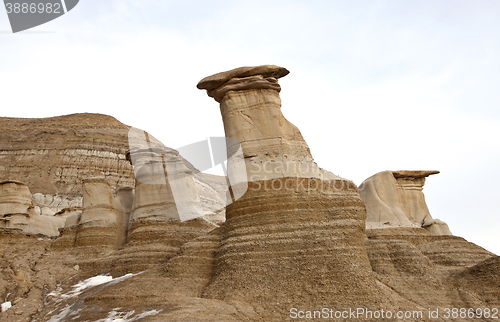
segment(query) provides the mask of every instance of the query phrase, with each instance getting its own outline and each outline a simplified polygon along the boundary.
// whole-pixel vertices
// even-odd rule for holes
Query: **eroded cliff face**
[[[39,193],[43,195],[58,196],[71,200],[82,197],[82,180],[91,177],[105,176],[113,189],[122,186],[134,186],[132,166],[125,158],[128,147],[127,135],[129,127],[110,116],[86,113],[55,117],[38,119],[12,118],[0,117],[0,176],[0,180],[6,180],[14,178],[26,184],[33,194]]]
[[[439,309],[441,313],[434,321],[450,321],[442,315],[445,308],[496,308],[500,306],[499,257],[459,237],[435,232],[426,225],[430,213],[425,204],[422,188],[426,172],[412,171],[389,171],[378,174],[360,191],[352,182],[321,169],[314,162],[300,131],[285,119],[281,111],[278,78],[289,74],[284,68],[267,65],[241,68],[207,77],[198,84],[219,102],[227,136],[231,136],[241,142],[248,184],[244,193],[226,207],[226,222],[216,225],[203,217],[182,221],[172,192],[167,184],[169,180],[163,158],[161,164],[146,160],[146,178],[162,180],[141,180],[141,170],[137,170],[134,187],[116,189],[104,179],[84,180],[83,207],[65,209],[66,223],[62,235],[55,239],[29,236],[14,230],[0,231],[0,295],[14,306],[0,314],[1,321],[128,321],[280,321],[295,320],[293,312],[303,311],[303,316],[327,309],[331,320],[368,321],[427,321],[429,310]],[[372,311],[372,316],[364,314],[341,318],[336,314],[358,308]],[[21,192],[22,211],[30,209],[29,195],[22,186],[14,186]],[[203,189],[199,198],[182,199],[184,207],[204,203]],[[204,176],[192,175],[195,186],[208,189]],[[411,317],[397,318],[396,312],[410,312]],[[489,320],[484,318],[458,318],[454,321]],[[177,156],[173,151],[171,164],[177,164]],[[236,148],[229,143],[228,152]]]

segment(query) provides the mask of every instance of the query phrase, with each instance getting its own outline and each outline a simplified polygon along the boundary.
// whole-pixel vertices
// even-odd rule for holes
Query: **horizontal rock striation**
[[[449,307],[467,308],[487,305],[485,301],[478,300],[480,296],[475,297],[477,302],[473,305],[464,294],[470,297],[470,289],[458,285],[457,280],[464,281],[453,276],[461,276],[480,263],[496,256],[478,246],[468,242],[462,238],[448,235],[432,235],[422,228],[399,227],[380,229],[367,229],[366,249],[374,273],[379,283],[384,286],[386,301],[401,310],[420,310],[424,312],[430,309],[434,310]],[[493,269],[487,275],[491,277],[499,273]]]
[[[287,71],[280,67],[268,65],[237,69],[205,78],[198,84],[198,88],[207,89],[209,95],[219,101],[226,135],[240,142],[247,169],[248,189],[242,197],[226,207],[226,221],[220,245],[216,253],[214,277],[204,293],[204,297],[228,301],[232,300],[254,302],[258,304],[264,317],[276,319],[285,314],[292,307],[322,308],[326,306],[347,307],[352,303],[369,307],[381,306],[380,290],[376,286],[364,246],[364,223],[366,214],[364,204],[354,184],[321,169],[314,163],[307,144],[297,128],[285,119],[281,112],[280,88],[276,78],[286,75]],[[232,147],[228,145],[228,154]]]
[[[128,156],[134,165],[134,184],[117,189],[105,179],[83,179],[83,208],[58,195],[38,193],[33,203],[28,187],[17,181],[0,182],[0,224],[13,215],[31,221],[33,216],[66,218],[61,236],[56,239],[34,236],[21,229],[0,229],[0,297],[12,303],[12,308],[0,314],[0,321],[235,321],[295,321],[291,308],[303,311],[305,320],[327,319],[342,321],[494,321],[490,313],[500,305],[500,258],[465,239],[443,232],[444,225],[430,216],[422,191],[425,177],[436,171],[385,171],[369,178],[359,189],[352,183],[317,167],[299,130],[281,115],[278,78],[289,74],[285,68],[267,65],[240,68],[205,78],[198,84],[220,103],[226,133],[238,141],[226,140],[229,153],[242,149],[234,165],[229,158],[227,165],[231,187],[227,193],[226,178],[205,176],[181,159],[177,151],[165,147],[143,131],[132,131],[132,148]],[[490,316],[445,319],[444,308],[489,310]],[[360,308],[371,311],[372,315],[339,318],[338,313]],[[243,181],[230,179],[244,162]],[[429,318],[428,311],[440,309],[439,318]],[[73,207],[53,212],[56,204]],[[223,223],[224,211],[217,207],[227,205],[227,220]],[[412,317],[395,315],[402,312],[411,313]],[[333,310],[326,319],[324,308]]]
[[[132,186],[134,181],[132,167],[125,157],[128,147],[127,135],[129,127],[109,116],[98,114],[83,113],[54,117],[37,119],[17,118],[0,118],[0,126],[3,130],[0,134],[0,180],[15,178],[27,184],[32,193],[40,193],[44,195],[59,195],[70,200],[82,196],[81,185],[83,179],[91,177],[105,176],[113,190],[120,186]]]
[[[36,212],[32,199],[31,193],[28,187],[24,183],[17,181],[9,180],[0,182],[0,229],[12,230],[35,235],[39,234],[54,237],[59,235],[58,229],[63,227],[66,219],[65,217],[61,216],[44,215]]]

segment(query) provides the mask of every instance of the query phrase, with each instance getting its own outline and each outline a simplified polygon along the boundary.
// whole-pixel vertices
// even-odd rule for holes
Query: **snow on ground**
[[[47,295],[55,298],[56,308],[52,311],[48,313],[49,317],[52,313],[59,311],[59,314],[53,316],[46,322],[60,322],[70,320],[78,317],[82,308],[79,308],[78,302],[84,301],[86,297],[92,293],[85,293],[85,292],[97,286],[109,287],[110,286],[143,273],[145,271],[134,274],[127,274],[120,277],[114,278],[108,275],[99,275],[84,280],[72,286],[70,291],[63,293],[62,287],[60,286],[54,291]],[[143,317],[156,314],[160,312],[156,310],[147,311],[130,318],[134,313],[134,311],[128,312],[117,312],[119,308],[113,310],[109,313],[107,318],[96,321],[97,322],[132,322]],[[66,305],[61,310],[61,308],[65,303]],[[78,299],[72,299],[78,296]]]
[[[114,309],[108,313],[108,317],[104,319],[101,319],[94,322],[132,322],[145,317],[148,316],[155,315],[161,312],[163,310],[154,310],[146,311],[137,315],[133,317],[130,317],[136,312],[133,310],[129,312],[121,312],[117,311],[121,308],[116,308]]]
[[[12,303],[10,302],[5,302],[1,304],[1,312],[5,312],[6,311],[10,308],[12,307]]]
[[[135,274],[127,274],[120,277],[114,278],[108,275],[100,275],[86,279],[72,286],[72,290],[66,294],[62,294],[62,290],[59,286],[55,291],[53,291],[47,295],[57,297],[64,299],[78,296],[87,289],[104,284],[109,283],[112,285],[134,276],[141,274],[142,272]]]

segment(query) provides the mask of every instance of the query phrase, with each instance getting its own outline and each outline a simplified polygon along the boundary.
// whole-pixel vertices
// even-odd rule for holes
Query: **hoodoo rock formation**
[[[109,185],[112,193],[135,186],[134,166],[127,157],[131,149],[145,148],[133,137],[140,133],[144,137],[147,133],[121,123],[111,116],[86,113],[39,119],[10,118],[0,117],[0,181],[17,181],[28,187],[35,214],[46,215],[55,219],[59,217],[54,215],[76,207],[83,207],[83,180],[91,178],[103,177]],[[199,172],[190,177],[190,209],[198,208],[194,217],[201,215],[220,216],[224,211],[225,179]],[[185,171],[195,170],[190,164],[178,156],[178,152],[157,142],[154,148],[159,148],[177,155],[177,166],[184,167]],[[52,236],[59,235],[58,229],[66,226],[63,219],[54,230]],[[34,234],[39,233],[47,235],[45,230],[30,231]],[[122,200],[130,206],[134,197],[129,196],[128,201]],[[129,218],[120,218],[120,222],[128,224]],[[140,160],[154,160],[151,156]],[[133,157],[142,156],[139,152]]]
[[[147,133],[121,124],[112,118],[86,114],[39,120],[9,119],[19,127],[12,132],[0,133],[0,195],[0,297],[4,300],[0,320],[21,322],[148,321],[292,321],[298,318],[364,321],[497,321],[500,304],[500,257],[451,233],[446,224],[431,217],[422,190],[426,177],[438,171],[385,171],[368,178],[360,187],[317,166],[299,130],[284,117],[281,111],[279,78],[289,74],[283,67],[267,65],[239,68],[204,78],[197,86],[219,102],[226,135],[228,156],[241,148],[242,158],[236,160],[237,165],[245,164],[242,180],[231,181],[231,172],[241,169],[227,161],[229,187],[225,186],[226,179],[199,173],[174,150],[166,147]],[[41,224],[38,218],[58,219],[61,235],[46,233],[44,229],[55,229],[49,224]],[[450,319],[445,316],[446,309],[464,309]],[[79,123],[70,128],[63,120]],[[428,315],[438,310],[438,317]]]
[[[253,181],[270,180],[276,178],[310,178],[314,177],[326,180],[333,180],[341,178],[318,167],[314,162],[308,146],[298,129],[284,117],[281,111],[280,86],[277,79],[290,73],[285,68],[269,65],[254,67],[244,67],[206,77],[198,83],[198,88],[207,90],[208,95],[219,102],[226,136],[237,140],[244,151],[248,180]],[[228,151],[233,147],[229,146]]]
[[[432,234],[437,235],[452,235],[447,224],[437,219],[433,219],[428,209],[422,190],[425,182],[425,178],[431,175],[439,173],[439,171],[385,171],[376,174],[366,180],[361,184],[360,195],[364,201],[367,209],[367,216],[366,223],[368,228],[399,227],[423,227]]]
[[[280,87],[276,79],[289,74],[286,69],[275,66],[261,66],[237,69],[205,78],[198,84],[198,88],[207,90],[209,95],[219,101],[226,135],[240,141],[246,163],[249,185],[247,194],[226,208],[226,222],[215,260],[216,270],[211,283],[205,291],[205,296],[221,300],[235,300],[260,303],[263,311],[274,312],[274,319],[284,315],[293,306],[319,308],[328,303],[340,307],[346,307],[356,299],[360,306],[379,306],[381,297],[372,274],[364,246],[365,207],[353,183],[320,169],[314,162],[307,145],[298,129],[285,119],[281,111]]]

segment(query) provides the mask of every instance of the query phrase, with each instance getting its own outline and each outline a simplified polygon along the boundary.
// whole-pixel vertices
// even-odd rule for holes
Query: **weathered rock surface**
[[[32,193],[32,200],[35,213],[41,215],[55,214],[66,208],[82,207],[83,199],[82,183],[85,178],[104,177],[109,184],[112,192],[116,192],[122,188],[135,186],[135,178],[132,164],[127,159],[127,154],[137,141],[130,141],[129,133],[131,128],[110,116],[98,114],[84,113],[40,119],[10,118],[0,117],[0,181],[15,180],[25,183]],[[193,202],[203,215],[208,215],[216,222],[224,222],[224,209],[227,186],[224,178],[203,173],[197,172],[192,174],[192,195],[200,199]],[[158,142],[158,147],[176,153],[176,151]],[[190,164],[182,160],[188,169],[194,170]]]
[[[66,218],[61,216],[53,216],[52,214],[44,215],[36,212],[29,188],[22,182],[9,180],[11,181],[6,181],[0,182],[0,229],[17,230],[29,234],[40,234],[52,237],[60,235],[58,229],[64,227]]]
[[[498,309],[500,304],[499,257],[459,237],[431,231],[440,225],[430,216],[422,194],[423,179],[431,173],[411,171],[384,172],[376,175],[359,192],[353,183],[317,168],[313,171],[280,168],[279,161],[290,160],[292,165],[314,163],[305,142],[296,128],[285,120],[281,113],[277,79],[289,72],[274,65],[242,68],[208,77],[199,84],[220,102],[226,131],[240,141],[247,167],[267,163],[259,172],[247,172],[249,183],[245,194],[227,206],[227,220],[218,227],[203,217],[182,221],[167,182],[165,162],[155,162],[155,156],[143,163],[144,168],[136,172],[135,186],[116,190],[99,180],[85,181],[90,190],[99,191],[85,196],[83,208],[71,208],[60,214],[67,217],[65,228],[57,239],[28,236],[16,230],[0,230],[0,297],[14,305],[0,316],[2,321],[199,321],[294,321],[291,308],[313,315],[318,313],[363,308],[379,314],[344,318],[328,317],[333,320],[374,321],[451,321],[443,316],[444,308]],[[75,247],[82,219],[94,215],[104,227],[116,222],[117,230],[128,228],[123,234],[107,235],[106,240],[122,240],[114,247],[88,247],[93,243],[90,232],[84,245]],[[191,172],[195,184],[211,191],[208,199],[227,195],[222,181],[217,188],[210,190],[203,176]],[[458,318],[453,321],[495,321],[490,318]],[[428,311],[440,309],[439,319],[428,319]],[[367,203],[368,218],[378,224],[365,229]],[[26,192],[22,198],[23,209],[31,203]],[[398,311],[412,313],[411,317],[395,317]],[[110,209],[120,219],[107,221]],[[393,313],[392,317],[380,316],[381,310]],[[370,202],[379,212],[370,213]],[[157,175],[161,184],[151,182]]]
[[[326,180],[334,180],[342,178],[320,168],[313,160],[308,146],[298,129],[284,117],[281,111],[280,87],[277,78],[287,75],[288,71],[281,67],[270,65],[255,67],[245,67],[209,76],[198,83],[198,88],[207,89],[208,95],[219,101],[226,136],[237,140],[243,149],[248,180],[252,181],[269,180],[276,178],[291,177],[298,177],[307,178],[314,177]],[[234,147],[229,146],[228,152]]]
[[[129,127],[110,116],[86,113],[55,117],[37,119],[15,118],[0,118],[0,126],[2,130],[0,134],[0,180],[16,179],[27,184],[32,193],[50,196],[52,207],[54,199],[67,200],[68,206],[81,206],[81,204],[70,204],[74,199],[82,197],[82,180],[86,178],[104,176],[114,191],[119,186],[134,186],[132,167],[125,157],[128,147],[127,135]]]
[[[364,245],[365,208],[354,184],[319,168],[314,162],[307,145],[298,129],[285,119],[281,111],[280,88],[276,78],[268,76],[269,72],[278,77],[288,74],[285,69],[274,66],[262,66],[257,68],[243,68],[205,78],[197,87],[206,89],[220,104],[226,135],[240,141],[246,163],[249,186],[245,196],[226,207],[226,222],[219,247],[216,255],[214,276],[204,293],[205,297],[228,301],[232,300],[257,303],[260,313],[267,318],[279,319],[292,307],[304,307],[317,308],[328,303],[341,307],[355,300],[362,306],[381,306],[381,294],[372,275]]]
[[[437,219],[433,219],[426,204],[424,195],[422,191],[425,183],[425,178],[431,175],[439,173],[439,171],[415,171],[406,170],[402,171],[385,171],[378,173],[367,179],[360,185],[360,196],[364,200],[367,210],[367,217],[366,222],[367,228],[410,227],[423,227],[432,234],[437,235],[452,235],[446,223]]]

